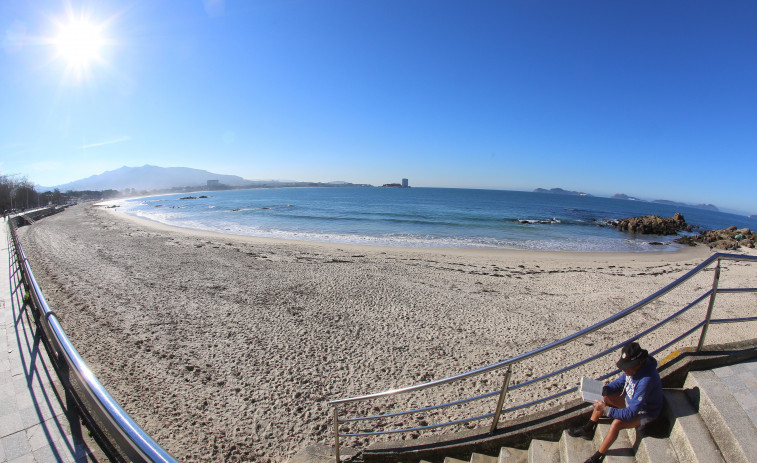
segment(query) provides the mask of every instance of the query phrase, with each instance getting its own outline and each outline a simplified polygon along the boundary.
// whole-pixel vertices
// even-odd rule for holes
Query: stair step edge
[[[529,447],[528,454],[528,463],[560,463],[559,447],[557,442],[546,441],[537,439],[533,439]]]
[[[670,439],[680,462],[695,462],[724,463],[724,459],[711,436],[704,422],[689,401],[683,390],[675,390],[667,389],[663,391],[669,407],[670,418],[673,423]]]
[[[527,463],[528,457],[528,451],[509,447],[502,447],[498,459],[498,463]]]
[[[641,437],[637,446],[637,434],[636,429],[627,429],[628,438],[636,450],[635,456],[638,463],[680,463],[672,443],[669,438],[646,436]]]
[[[592,442],[581,438],[569,436],[567,430],[562,433],[560,441],[558,442],[559,446],[560,458],[561,463],[582,463],[596,452],[596,449]]]
[[[757,428],[721,379],[712,371],[702,371],[690,372],[684,386],[690,401],[698,403],[699,413],[714,439],[726,461],[737,463],[747,463],[755,460],[753,456],[757,455]]]
[[[628,438],[628,434],[626,433],[620,432],[617,439],[610,448],[605,458],[605,463],[636,463],[632,443]],[[610,423],[604,423],[600,422],[597,427],[594,438],[594,444],[597,450],[598,449],[610,428]]]

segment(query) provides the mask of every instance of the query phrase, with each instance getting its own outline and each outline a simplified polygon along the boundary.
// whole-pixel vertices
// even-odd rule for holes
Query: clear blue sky
[[[525,1],[255,1],[229,0],[53,1],[3,0],[0,4],[0,173],[25,175],[39,185],[57,185],[127,165],[187,166],[254,179],[282,179],[382,184],[408,177],[412,185],[526,190],[559,187],[603,195],[623,193],[644,198],[715,204],[722,208],[757,213],[755,186],[757,143],[757,4],[754,0],[702,1]],[[75,62],[61,44],[61,35],[76,21],[98,27],[97,46],[92,55]]]

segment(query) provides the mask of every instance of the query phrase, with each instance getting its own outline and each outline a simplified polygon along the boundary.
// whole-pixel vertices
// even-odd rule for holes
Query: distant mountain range
[[[646,201],[621,193],[619,193],[612,196],[612,198],[617,199],[649,202],[668,205],[695,208],[713,211],[720,211],[717,207],[711,204],[702,204],[694,205],[666,200],[660,200]],[[561,188],[554,188],[547,190],[542,188],[538,188],[533,191],[535,192],[568,195],[593,196],[589,194],[581,192],[565,190]]]
[[[251,183],[240,176],[216,174],[203,170],[180,167],[170,167],[166,168],[149,165],[139,167],[129,167],[125,166],[115,170],[109,171],[72,182],[55,186],[49,189],[57,188],[62,191],[101,190],[122,190],[127,188],[139,190],[161,190],[179,187],[207,185],[207,180],[217,180],[223,184],[231,186],[241,186]]]
[[[92,190],[96,191],[133,189],[139,192],[152,191],[215,189],[296,186],[371,186],[340,181],[325,183],[288,181],[280,180],[249,180],[238,176],[213,173],[205,170],[182,167],[162,167],[145,165],[140,167],[123,167],[69,183],[48,187],[36,187],[40,191],[48,191],[56,188],[63,192]],[[720,210],[712,204],[701,204],[695,205],[665,200],[655,200],[649,202],[678,206],[683,206],[715,211]],[[593,196],[587,193],[556,188],[549,189],[537,188],[533,192],[551,194],[582,196]],[[613,195],[614,199],[644,201],[637,198],[620,193]]]
[[[204,170],[181,167],[161,167],[149,165],[138,167],[123,167],[69,183],[48,187],[37,187],[41,192],[56,189],[63,191],[75,191],[92,190],[96,191],[134,189],[138,191],[162,191],[176,189],[200,189],[208,187],[229,187],[233,188],[271,186],[307,186],[311,185],[332,186],[349,186],[354,184],[346,182],[317,183],[271,180],[250,180],[234,175],[226,175],[214,173]],[[209,185],[208,181],[217,181]]]
[[[684,203],[667,200],[654,200],[650,202],[661,204],[676,206],[680,206],[701,209],[713,211],[720,211],[717,207],[711,204],[701,204],[695,205]],[[629,196],[625,194],[615,194],[612,198],[618,199],[638,201],[645,201],[634,197]]]

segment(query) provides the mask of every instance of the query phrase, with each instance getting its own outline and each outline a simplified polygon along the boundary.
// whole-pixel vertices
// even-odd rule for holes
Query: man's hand
[[[598,411],[601,415],[603,415],[606,408],[606,406],[605,402],[600,400],[596,400],[594,403],[594,409]]]

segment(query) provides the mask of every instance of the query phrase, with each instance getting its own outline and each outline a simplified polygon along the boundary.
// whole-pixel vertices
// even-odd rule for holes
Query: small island
[[[391,183],[383,184],[382,187],[391,188],[410,188],[408,180],[409,179],[403,178],[401,183]]]

